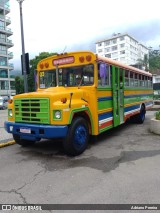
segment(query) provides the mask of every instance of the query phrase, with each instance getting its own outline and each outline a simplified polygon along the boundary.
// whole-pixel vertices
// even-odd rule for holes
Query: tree
[[[24,83],[23,79],[19,76],[16,76],[15,79],[15,86],[16,94],[19,94],[24,93]]]
[[[139,59],[137,60],[137,64],[142,70],[142,67],[144,67],[146,72],[147,71],[149,70],[149,58],[147,54],[145,54],[143,59]]]
[[[160,50],[154,50],[150,49],[149,56],[149,69],[152,73],[156,74],[160,74]]]
[[[34,58],[30,60],[30,75],[29,73],[27,80],[28,78],[28,91],[31,92],[35,90],[35,86],[34,75],[34,71],[36,70],[38,62],[43,59],[56,54],[57,53],[40,52],[42,53],[38,53],[40,54]]]

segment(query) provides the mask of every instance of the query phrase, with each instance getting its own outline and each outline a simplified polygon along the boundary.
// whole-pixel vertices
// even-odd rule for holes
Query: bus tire
[[[136,123],[138,124],[142,124],[143,123],[145,119],[145,115],[146,111],[145,112],[145,108],[142,104],[140,111],[141,112],[134,117]]]
[[[67,136],[66,137],[63,142],[63,146],[66,154],[73,156],[75,156],[79,155],[84,152],[87,147],[89,139],[89,129],[87,123],[85,119],[81,117],[78,117],[74,118],[68,130]]]
[[[35,144],[35,141],[31,141],[23,139],[20,139],[20,136],[16,134],[13,134],[13,138],[17,144],[18,144],[24,147],[31,146]]]

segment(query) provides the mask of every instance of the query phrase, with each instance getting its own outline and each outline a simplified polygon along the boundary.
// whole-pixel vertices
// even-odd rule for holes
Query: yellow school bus
[[[146,110],[153,106],[153,100],[152,77],[151,73],[138,69],[104,57],[99,56],[89,51],[81,51],[54,55],[40,61],[37,66],[37,74],[36,79],[37,88],[36,92],[26,93],[14,96],[8,107],[8,121],[4,123],[6,131],[13,134],[14,141],[23,146],[30,145],[44,138],[50,139],[55,138],[63,138],[63,146],[67,154],[72,155],[79,155],[86,149],[90,136],[96,136],[105,131],[124,123],[129,118],[135,122],[140,123],[144,122]]]

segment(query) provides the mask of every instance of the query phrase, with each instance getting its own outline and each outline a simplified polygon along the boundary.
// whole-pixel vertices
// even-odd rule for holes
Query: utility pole
[[[25,93],[28,92],[28,88],[27,77],[26,65],[25,56],[25,49],[24,38],[23,23],[22,7],[22,2],[25,0],[17,0],[18,4],[19,2],[20,16],[20,22],[21,32],[21,36],[22,52],[22,63],[24,78],[24,91]]]

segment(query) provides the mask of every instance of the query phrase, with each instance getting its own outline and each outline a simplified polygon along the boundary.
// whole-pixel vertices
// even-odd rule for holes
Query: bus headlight
[[[57,119],[61,119],[61,111],[55,111],[54,114],[54,118]]]
[[[13,117],[13,114],[12,109],[8,109],[8,113],[9,117]]]

